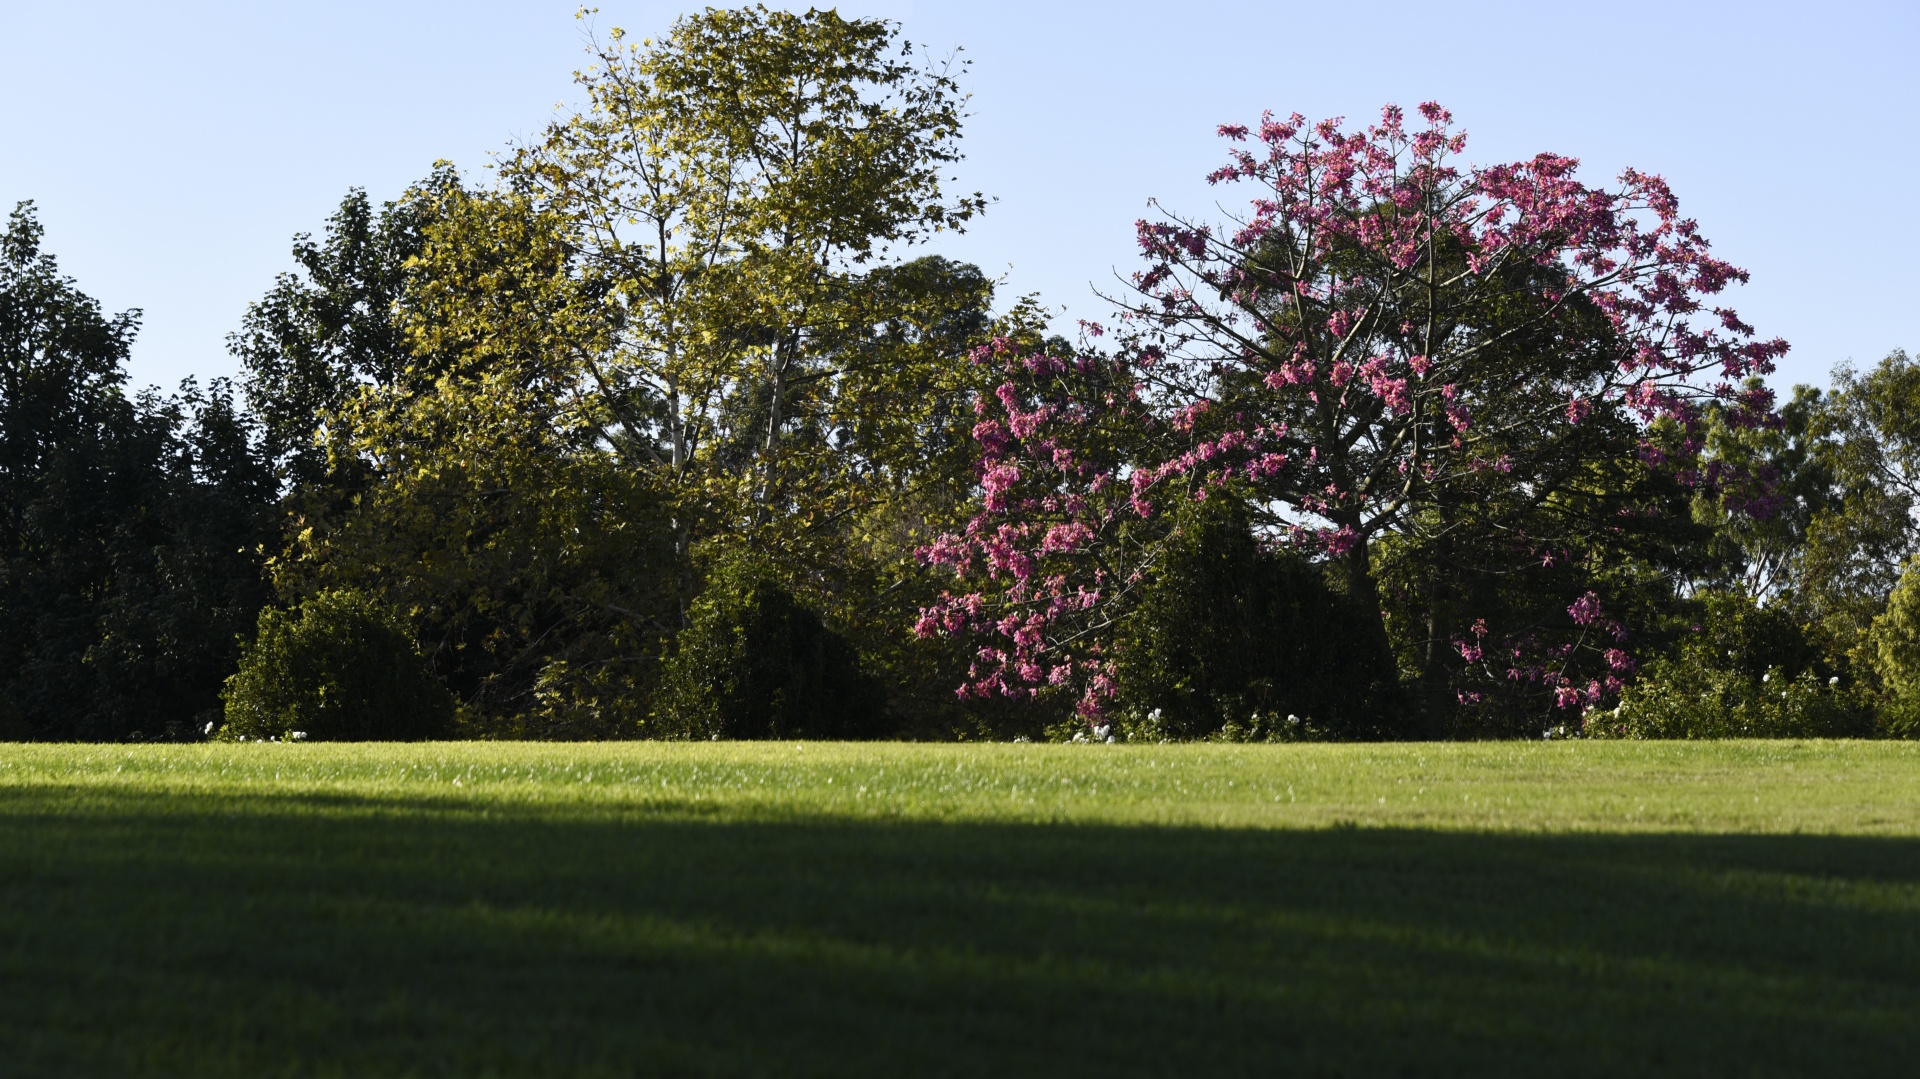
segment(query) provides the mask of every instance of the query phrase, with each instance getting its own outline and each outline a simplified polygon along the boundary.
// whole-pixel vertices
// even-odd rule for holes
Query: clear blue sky
[[[1588,180],[1606,180],[1628,165],[1665,175],[1721,253],[1755,275],[1733,302],[1765,335],[1785,335],[1795,347],[1778,381],[1822,381],[1834,362],[1870,363],[1894,347],[1920,348],[1920,120],[1920,6],[1913,3],[1284,3],[1087,3],[904,0],[842,5],[842,13],[898,18],[910,39],[972,59],[973,113],[961,186],[999,197],[982,224],[935,249],[1005,275],[1002,297],[1035,290],[1074,318],[1104,315],[1089,286],[1132,266],[1131,225],[1149,198],[1203,212],[1222,196],[1199,181],[1222,157],[1214,126],[1273,111],[1369,118],[1382,103],[1440,99],[1471,134],[1468,157],[1482,163],[1551,150],[1582,157]],[[444,157],[475,173],[511,139],[532,135],[572,93],[570,72],[583,61],[574,1],[542,2],[91,3],[0,0],[0,204],[33,198],[64,268],[111,308],[146,309],[132,372],[141,384],[232,372],[223,338],[282,269],[295,231],[317,230],[350,185],[388,199]],[[598,24],[656,34],[689,5],[604,1]]]

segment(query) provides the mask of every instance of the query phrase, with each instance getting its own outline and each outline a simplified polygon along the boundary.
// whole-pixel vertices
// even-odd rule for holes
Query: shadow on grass
[[[594,820],[518,815],[281,812],[233,801],[201,813],[169,811],[133,795],[79,812],[53,810],[18,792],[0,801],[0,1058],[30,1074],[441,1075],[740,1074],[1543,1074],[1905,1074],[1920,1054],[1920,840],[1834,837],[1493,835],[1369,829],[1288,831],[858,822],[721,823],[658,815]]]

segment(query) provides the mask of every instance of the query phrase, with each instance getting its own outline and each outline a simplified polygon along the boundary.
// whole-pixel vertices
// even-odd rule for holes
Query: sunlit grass
[[[1920,747],[1898,743],[1753,742],[1313,746],[932,746],[791,744],[0,746],[0,1057],[27,1074],[1119,1074],[1428,1073],[1905,1074],[1920,1035]]]
[[[1244,746],[1042,746],[821,743],[440,743],[404,745],[0,746],[0,788],[81,806],[133,792],[167,796],[177,812],[192,812],[206,800],[273,797],[273,812],[344,812],[342,805],[300,801],[306,795],[352,795],[356,813],[482,813],[496,809],[568,816],[694,814],[729,820],[832,818],[1289,828],[1349,824],[1478,830],[1811,832],[1920,835],[1920,742],[1750,742]]]

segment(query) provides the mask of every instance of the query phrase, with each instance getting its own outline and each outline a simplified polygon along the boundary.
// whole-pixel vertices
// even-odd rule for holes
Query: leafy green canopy
[[[963,100],[951,65],[921,65],[892,22],[843,18],[830,10],[794,14],[757,7],[686,16],[662,40],[631,43],[616,29],[579,78],[588,105],[520,152],[507,172],[568,222],[582,248],[583,268],[618,315],[608,347],[581,353],[581,368],[608,415],[608,442],[627,466],[658,475],[676,501],[673,529],[682,556],[709,539],[804,563],[831,560],[850,522],[923,471],[919,456],[900,436],[943,423],[952,395],[927,394],[952,378],[954,334],[978,333],[990,285],[976,270],[936,260],[902,266],[892,252],[941,230],[961,228],[984,205],[980,197],[946,198],[941,173],[957,159]]]

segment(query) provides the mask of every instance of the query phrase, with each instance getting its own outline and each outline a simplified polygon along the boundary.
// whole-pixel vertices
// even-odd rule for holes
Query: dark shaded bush
[[[1392,738],[1407,714],[1393,659],[1371,620],[1345,595],[1334,590],[1320,569],[1292,552],[1264,549],[1254,534],[1246,508],[1230,498],[1215,497],[1190,509],[1140,607],[1119,633],[1116,659],[1123,728],[1134,738]]]
[[[315,595],[292,612],[269,608],[261,612],[257,637],[242,653],[238,671],[229,678],[222,695],[225,705],[224,735],[253,738],[284,737],[298,730],[315,741],[414,740],[445,734],[453,720],[457,701],[432,677],[412,638],[395,613],[361,594],[334,590]]]
[[[653,722],[654,732],[669,737],[704,739],[851,739],[880,737],[889,731],[883,692],[862,670],[855,648],[758,566],[733,562],[712,572],[668,663]]]

